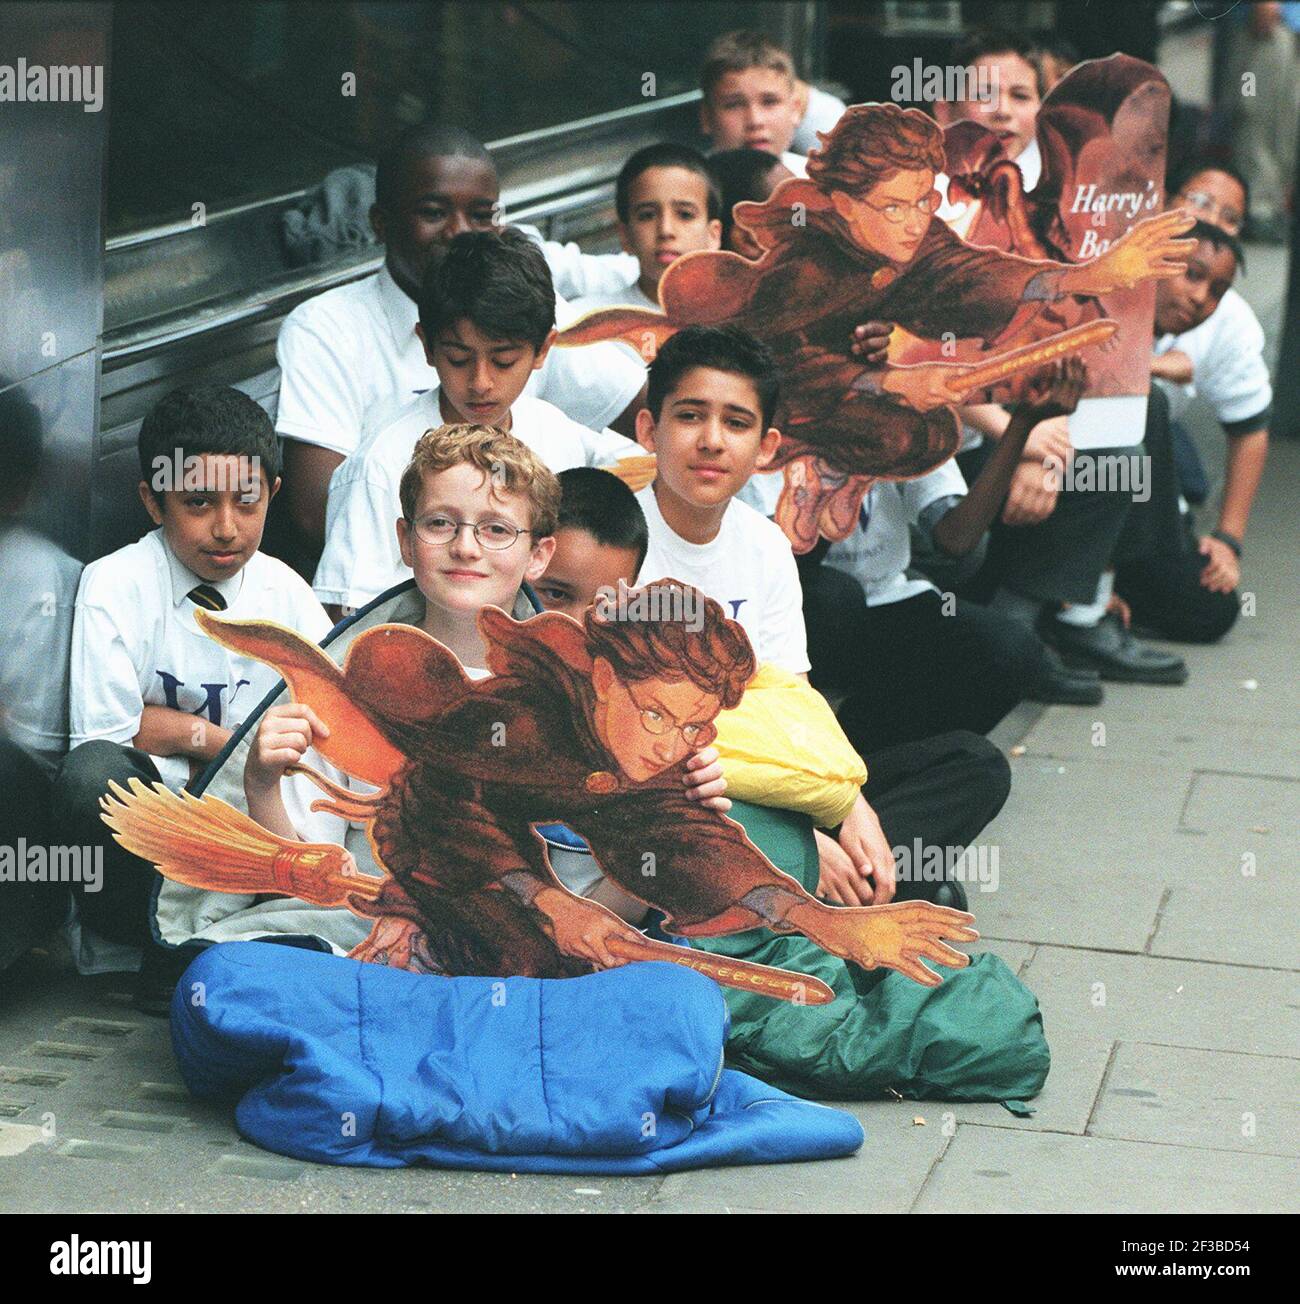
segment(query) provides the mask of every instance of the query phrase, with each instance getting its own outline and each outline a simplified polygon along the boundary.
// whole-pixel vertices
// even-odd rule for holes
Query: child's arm
[[[145,705],[142,710],[139,729],[132,741],[133,746],[154,756],[185,756],[195,760],[209,761],[216,757],[231,737],[231,731],[221,726],[212,724],[202,717],[169,707],[156,705]]]
[[[307,750],[317,742],[328,738],[330,731],[313,710],[303,703],[287,702],[269,708],[263,716],[245,762],[244,785],[249,815],[264,828],[282,837],[297,838],[301,836],[289,816],[281,796],[281,781],[287,768],[300,762]]]
[[[1086,366],[1076,357],[1071,357],[1032,377],[1024,400],[1015,406],[1007,427],[992,455],[961,502],[936,522],[932,532],[935,543],[950,556],[962,556],[975,547],[1005,499],[1030,431],[1041,421],[1073,411],[1086,383]],[[1058,475],[1064,467],[1057,464]]]

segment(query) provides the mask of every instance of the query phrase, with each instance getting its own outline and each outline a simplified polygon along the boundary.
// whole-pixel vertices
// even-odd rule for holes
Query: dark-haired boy
[[[646,146],[627,159],[616,180],[615,199],[619,234],[623,248],[636,257],[640,273],[633,286],[582,297],[573,304],[575,311],[586,312],[605,307],[626,305],[659,309],[658,284],[668,266],[685,253],[720,248],[721,214],[719,195],[705,158],[696,151],[670,142]]]
[[[438,384],[404,406],[382,404],[372,413],[360,446],[336,471],[330,482],[326,543],[313,581],[317,596],[329,606],[357,608],[411,575],[397,548],[393,525],[399,514],[398,484],[418,438],[428,429],[447,423],[465,422],[494,426],[518,436],[555,472],[577,465],[597,465],[640,453],[633,441],[611,431],[595,432],[551,404],[527,393],[528,381],[547,365],[555,332],[555,299],[549,268],[536,244],[515,228],[460,234],[430,267],[420,300],[417,330]]]
[[[258,551],[269,503],[279,487],[280,450],[270,420],[253,399],[227,386],[194,386],[170,392],[146,417],[139,435],[140,498],[157,528],[140,540],[90,564],[82,575],[74,614],[70,679],[71,744],[54,789],[55,820],[65,840],[102,852],[103,882],[99,891],[79,891],[81,924],[113,947],[98,947],[82,932],[79,961],[85,970],[135,967],[148,938],[147,902],[155,876],[152,867],[123,851],[99,819],[99,801],[111,781],[160,780],[177,791],[216,757],[236,729],[278,679],[262,662],[230,653],[200,631],[193,614],[200,607],[243,619],[271,618],[316,641],[327,633],[331,623],[304,581],[281,562]]]
[[[631,489],[620,479],[600,468],[572,467],[560,473],[561,498],[554,552],[543,575],[532,584],[544,607],[579,619],[602,591],[616,592],[620,581],[632,584],[644,561],[648,545],[648,533],[644,514]]]
[[[281,375],[276,431],[284,438],[287,511],[313,560],[323,544],[329,478],[343,459],[355,450],[369,413],[379,402],[407,402],[432,384],[424,348],[416,333],[418,291],[431,260],[459,233],[494,229],[500,220],[500,184],[492,159],[482,144],[464,130],[425,124],[408,129],[381,156],[376,176],[376,201],[369,218],[386,251],[385,266],[374,275],[320,294],[297,307],[284,321],[276,346]],[[530,380],[529,394],[553,403],[573,419],[598,430],[623,418],[628,432],[644,381],[644,369],[627,351],[611,346],[557,352]],[[636,271],[625,255],[595,257],[535,237],[554,272],[558,296],[589,293],[630,283]],[[575,314],[561,296],[556,309],[565,325]]]
[[[1234,623],[1240,607],[1236,595],[1246,525],[1267,459],[1272,389],[1263,356],[1264,334],[1252,311],[1231,286],[1243,259],[1238,239],[1220,227],[1199,220],[1191,233],[1198,243],[1183,273],[1158,287],[1155,314],[1156,345],[1152,364],[1153,384],[1144,442],[1151,461],[1151,492],[1146,500],[1134,503],[1117,546],[1115,588],[1138,624],[1171,638],[1207,643],[1221,637]],[[1198,538],[1178,489],[1173,424],[1196,396],[1211,404],[1228,440],[1227,471],[1217,528]]]
[[[777,525],[735,496],[754,473],[773,459],[781,436],[772,424],[779,397],[779,377],[769,350],[750,335],[734,327],[687,327],[664,343],[650,369],[646,408],[637,416],[638,439],[658,456],[656,481],[638,494],[649,528],[649,549],[637,580],[643,584],[669,575],[696,586],[746,629],[758,660],[805,677],[809,667],[798,570],[788,541]],[[895,894],[893,847],[919,835],[926,845],[967,845],[1002,805],[1010,784],[1006,760],[985,738],[959,731],[866,756],[872,805],[862,798],[834,837],[817,832],[823,893],[847,904],[885,903]],[[929,895],[942,904],[963,905],[958,884],[910,882],[898,885],[899,898]]]

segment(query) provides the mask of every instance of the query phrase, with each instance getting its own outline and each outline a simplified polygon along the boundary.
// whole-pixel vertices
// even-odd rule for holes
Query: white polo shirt
[[[1268,370],[1263,358],[1265,334],[1251,307],[1234,288],[1228,288],[1215,312],[1203,323],[1180,335],[1165,335],[1157,340],[1153,350],[1158,356],[1174,348],[1183,352],[1192,360],[1193,376],[1191,384],[1181,385],[1159,380],[1169,399],[1172,419],[1178,419],[1196,396],[1206,400],[1229,433],[1243,433],[1264,425],[1273,397]]]
[[[868,607],[901,601],[928,590],[938,591],[930,581],[905,575],[911,559],[909,526],[920,521],[928,508],[946,498],[965,496],[968,486],[954,458],[924,476],[908,481],[876,482],[864,498],[857,526],[847,539],[831,544],[823,563],[847,573],[862,584]]]
[[[71,645],[70,696],[71,746],[99,738],[130,746],[139,729],[145,705],[172,707],[233,731],[279,680],[278,672],[262,662],[236,654],[209,638],[195,622],[196,605],[186,595],[202,582],[173,555],[160,529],[85,567],[76,598]],[[228,604],[223,616],[239,620],[271,619],[318,643],[332,624],[304,580],[283,563],[258,551],[238,574],[215,585]],[[175,789],[184,786],[189,776],[188,759],[181,756],[153,758],[165,783]]]
[[[657,299],[652,299],[644,293],[638,280],[634,280],[631,284],[613,289],[588,294],[571,302],[570,307],[576,318],[600,309],[616,307],[633,307],[662,313],[662,309]]]
[[[631,253],[585,254],[576,243],[545,240],[537,227],[522,224],[517,227],[539,245],[550,269],[556,293],[563,298],[571,301],[590,294],[613,292],[634,282],[639,275],[639,263]]]
[[[399,484],[418,437],[443,423],[436,388],[421,395],[395,412],[390,408],[378,410],[374,427],[366,429],[361,446],[336,469],[331,478],[327,503],[325,546],[312,584],[319,601],[358,608],[389,588],[411,577],[412,571],[402,562],[396,534],[396,520],[401,514]],[[638,444],[610,430],[596,432],[572,420],[552,404],[524,394],[511,408],[511,433],[530,447],[553,472],[576,466],[595,466],[643,453]]]
[[[374,275],[326,292],[299,305],[283,322],[276,347],[281,376],[276,425],[278,435],[319,445],[346,456],[355,449],[371,408],[384,401],[406,402],[438,383],[416,332],[418,306],[396,284],[386,266]],[[577,422],[602,430],[628,406],[646,380],[643,362],[610,342],[577,348],[551,350],[541,368],[530,376],[525,393],[551,402]],[[557,296],[557,321],[562,327],[574,318],[573,308]]]
[[[810,670],[798,570],[789,541],[779,527],[748,505],[735,499],[729,502],[717,535],[707,544],[694,544],[680,537],[663,519],[651,484],[636,494],[647,519],[649,547],[637,581],[639,585],[670,577],[691,585],[721,604],[726,614],[743,626],[759,661],[769,662],[796,674]]]

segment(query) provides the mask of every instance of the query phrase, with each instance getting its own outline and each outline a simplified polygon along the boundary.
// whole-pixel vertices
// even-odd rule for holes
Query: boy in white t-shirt
[[[781,435],[771,424],[779,400],[779,377],[769,350],[742,329],[688,326],[665,342],[650,368],[646,408],[637,416],[638,439],[657,455],[657,480],[638,494],[648,525],[649,547],[637,581],[642,584],[668,576],[697,586],[745,629],[758,659],[805,678],[809,667],[798,569],[788,541],[777,525],[735,497],[743,485],[775,456]],[[862,796],[837,832],[816,832],[822,896],[844,904],[886,904],[896,893],[893,845],[910,845],[910,835],[938,844],[968,843],[1004,801],[1010,781],[1005,760],[984,738],[958,731],[867,758],[872,805]],[[925,896],[941,904],[965,908],[960,883],[911,881],[898,885],[899,898]],[[948,794],[941,810],[933,796],[941,788]],[[888,816],[888,837],[873,803]]]
[[[158,530],[88,566],[81,577],[73,624],[70,679],[71,750],[60,769],[54,792],[55,819],[66,841],[95,848],[104,866],[100,890],[79,889],[81,932],[74,940],[83,969],[135,968],[149,940],[146,907],[156,876],[151,866],[120,848],[99,818],[99,801],[112,781],[162,781],[177,791],[219,755],[238,727],[279,679],[264,663],[231,653],[203,634],[193,618],[198,606],[242,619],[273,619],[316,641],[329,632],[330,621],[304,581],[282,563],[258,551],[269,502],[280,486],[278,443],[267,414],[248,396],[227,386],[198,386],[172,391],[146,417],[139,434],[140,498]]]
[[[433,257],[459,233],[494,229],[500,220],[499,179],[487,149],[465,131],[424,124],[407,130],[380,157],[376,178],[376,201],[369,218],[386,250],[385,266],[375,275],[326,292],[299,305],[283,323],[276,347],[281,376],[276,428],[285,441],[286,509],[305,559],[313,563],[323,542],[328,479],[342,460],[354,450],[372,407],[385,401],[408,402],[430,385],[424,349],[415,332],[420,283]],[[628,434],[644,380],[643,368],[627,352],[611,344],[558,352],[530,380],[529,393],[553,403],[574,419],[597,430],[620,421]],[[636,265],[624,255],[594,257],[546,241],[540,245],[557,279],[557,292],[576,296],[631,283]],[[561,300],[556,308],[564,325],[573,317],[570,307]]]
[[[1237,238],[1215,225],[1199,221],[1190,234],[1199,242],[1183,273],[1161,284],[1157,292],[1152,387],[1144,443],[1151,467],[1149,496],[1133,505],[1116,550],[1115,588],[1136,623],[1171,638],[1200,642],[1216,641],[1231,628],[1240,610],[1236,592],[1247,522],[1267,458],[1272,389],[1263,356],[1264,334],[1251,309],[1231,287],[1243,255]],[[1217,414],[1228,441],[1227,470],[1218,522],[1214,530],[1198,537],[1178,488],[1173,425],[1195,396],[1207,401]]]
[[[561,491],[555,476],[522,441],[492,426],[456,423],[430,431],[420,438],[400,478],[400,515],[395,524],[401,555],[415,578],[383,604],[391,620],[414,624],[455,654],[470,679],[486,678],[487,652],[477,618],[489,605],[524,616],[532,612],[528,586],[542,575],[553,553]],[[299,763],[322,734],[322,723],[307,704],[285,700],[262,715],[244,764],[243,785],[249,814],[264,827],[284,837],[299,837],[305,820],[290,815],[282,787],[286,768]],[[617,915],[585,907],[559,888],[545,887],[525,898],[546,917],[548,931],[565,952],[606,968],[623,963],[606,948],[610,937],[636,935]],[[639,920],[646,907],[592,870],[590,855],[566,853],[563,843],[551,848],[552,867],[573,893]],[[683,781],[687,796],[724,812],[729,806],[716,750],[708,746],[686,760]],[[394,924],[390,935],[371,939],[370,947],[387,952],[389,964],[398,950],[420,945],[418,926]],[[307,803],[292,799],[299,812]]]
[[[601,464],[640,454],[636,443],[611,431],[594,432],[548,403],[525,393],[530,378],[546,365],[555,335],[554,297],[549,269],[537,245],[515,228],[465,233],[453,240],[427,274],[420,301],[417,331],[437,380],[436,387],[396,410],[387,405],[377,408],[360,446],[335,472],[330,482],[326,542],[313,583],[318,598],[336,611],[359,607],[411,575],[397,547],[393,524],[399,515],[399,482],[417,439],[426,430],[445,423],[468,422],[494,426],[515,434],[557,472],[571,466]]]
[[[691,252],[720,249],[721,217],[719,196],[706,160],[695,149],[670,143],[649,145],[633,154],[623,166],[616,181],[615,198],[619,234],[623,248],[636,257],[640,274],[632,286],[583,297],[572,304],[575,311],[584,313],[600,308],[625,305],[660,310],[657,287],[664,272],[678,257]]]
[[[709,48],[700,75],[700,127],[717,151],[748,147],[774,154],[795,176],[806,176],[806,157],[792,152],[792,143],[807,105],[796,78],[793,61],[787,51],[758,31],[736,30],[718,37]]]

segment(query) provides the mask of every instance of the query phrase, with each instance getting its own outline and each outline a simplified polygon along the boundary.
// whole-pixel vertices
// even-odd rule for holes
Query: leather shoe
[[[1044,645],[1044,654],[1039,671],[1025,693],[1026,698],[1032,701],[1053,704],[1098,705],[1103,699],[1103,688],[1096,670],[1069,668],[1051,646]]]
[[[1053,618],[1044,622],[1043,634],[1060,652],[1068,665],[1094,668],[1104,681],[1182,685],[1188,677],[1187,667],[1182,658],[1144,645],[1125,628],[1117,615],[1108,612],[1097,625],[1089,627],[1072,626]]]

